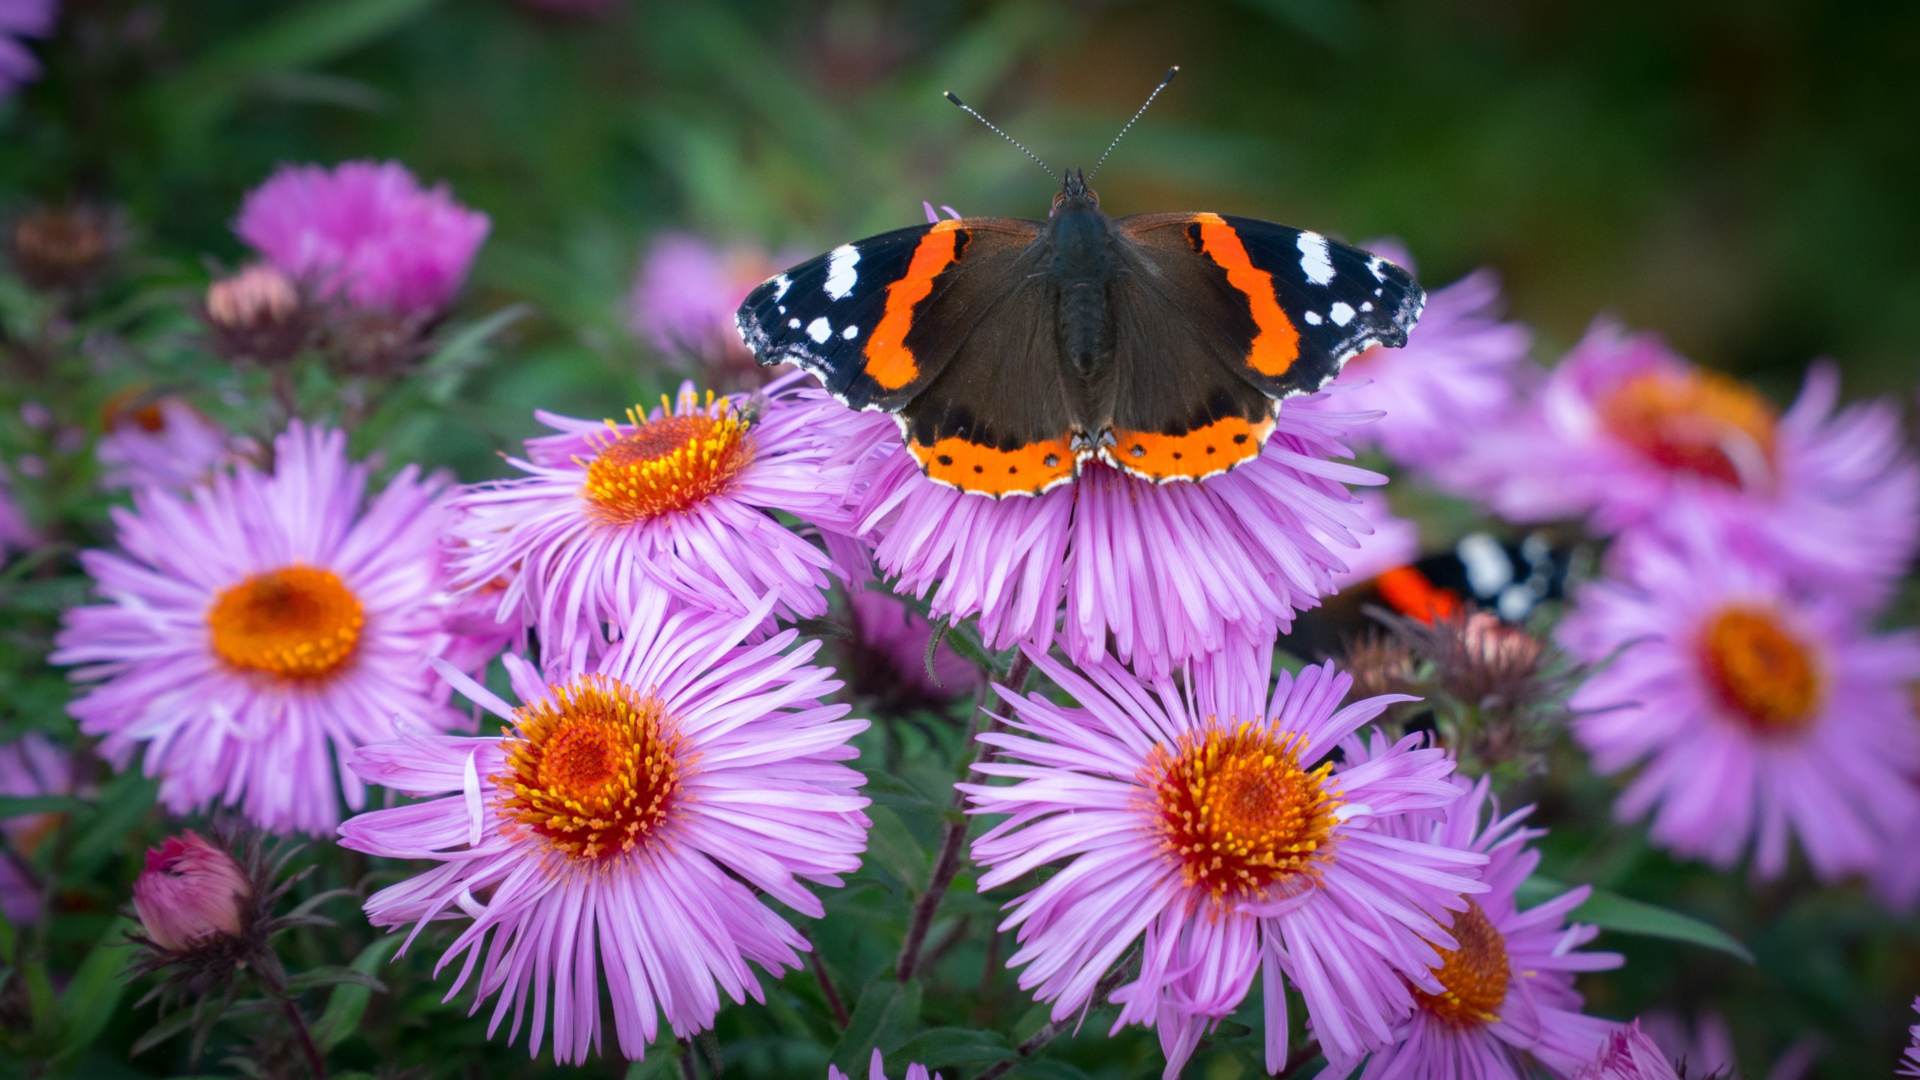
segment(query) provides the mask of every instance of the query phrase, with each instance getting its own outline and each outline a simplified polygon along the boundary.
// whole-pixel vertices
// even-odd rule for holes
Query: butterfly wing
[[[897,412],[933,381],[952,358],[960,342],[934,331],[933,312],[946,314],[940,329],[950,330],[955,317],[1008,290],[1013,263],[1038,233],[1038,222],[984,218],[946,221],[902,229],[847,244],[769,279],[751,292],[736,313],[738,331],[761,365],[793,364],[816,376],[836,398],[856,409]]]
[[[1153,481],[1205,478],[1256,456],[1273,428],[1274,401],[1324,387],[1349,359],[1372,345],[1400,346],[1424,305],[1424,294],[1405,271],[1377,257],[1311,232],[1251,219],[1200,213],[1143,215],[1116,220],[1118,267],[1112,290],[1116,348],[1111,406],[1113,439],[1102,455],[1119,467]]]

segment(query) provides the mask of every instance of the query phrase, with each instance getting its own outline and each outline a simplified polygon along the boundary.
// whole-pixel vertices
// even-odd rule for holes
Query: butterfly
[[[985,496],[1037,495],[1072,481],[1093,459],[1153,482],[1200,481],[1256,458],[1275,429],[1281,400],[1318,391],[1352,358],[1372,346],[1400,347],[1423,309],[1425,295],[1407,272],[1384,259],[1317,233],[1255,219],[1210,213],[1162,213],[1110,218],[1079,169],[1064,171],[1047,219],[959,218],[901,229],[843,245],[759,284],[737,310],[736,326],[761,365],[798,365],[849,408],[890,412],[925,476],[939,483]]]

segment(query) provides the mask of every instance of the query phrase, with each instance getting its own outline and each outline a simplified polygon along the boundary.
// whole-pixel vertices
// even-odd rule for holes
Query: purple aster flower
[[[52,34],[58,14],[58,0],[0,0],[0,99],[10,96],[21,86],[37,79],[43,71],[38,61],[20,39],[45,38]]]
[[[1741,1075],[1731,1030],[1723,1016],[1712,1010],[1702,1011],[1691,1026],[1678,1014],[1657,1010],[1641,1016],[1639,1023],[1667,1060],[1680,1063],[1690,1077],[1736,1077]],[[1820,1055],[1820,1042],[1805,1037],[1789,1047],[1764,1075],[1766,1080],[1800,1080],[1809,1073]]]
[[[1902,444],[1899,409],[1890,402],[1856,404],[1835,413],[1840,379],[1832,364],[1813,365],[1797,403],[1782,416],[1747,384],[1691,366],[1651,334],[1630,335],[1603,318],[1545,380],[1534,399],[1507,424],[1484,433],[1438,473],[1447,486],[1483,497],[1498,514],[1521,523],[1590,515],[1589,526],[1606,535],[1665,517],[1665,509],[1684,503],[1704,506],[1730,524],[1729,541],[1790,562],[1811,580],[1833,587],[1844,583],[1859,599],[1874,600],[1907,569],[1920,534],[1920,466]]]
[[[527,441],[527,459],[508,459],[525,477],[472,486],[456,499],[451,558],[462,587],[471,590],[502,582],[496,616],[538,629],[548,658],[599,645],[602,625],[622,618],[649,589],[665,589],[684,603],[741,613],[771,594],[779,618],[825,616],[831,562],[825,553],[772,516],[776,511],[837,532],[852,527],[846,505],[855,476],[849,433],[860,419],[818,391],[775,388],[770,397],[698,397],[688,382],[670,408],[666,403],[644,417],[630,410],[627,424],[579,420],[537,411],[536,417],[561,433]]]
[[[1598,1054],[1574,1075],[1574,1080],[1680,1080],[1675,1070],[1660,1050],[1647,1035],[1643,1034],[1637,1020],[1615,1030],[1606,1038]]]
[[[429,921],[464,916],[470,921],[438,961],[436,972],[465,955],[449,998],[479,969],[473,1012],[497,992],[489,1034],[512,1012],[511,1042],[531,1011],[530,1051],[537,1056],[551,1020],[555,1061],[579,1064],[603,1042],[602,981],[608,990],[619,1051],[637,1061],[658,1032],[660,1013],[681,1037],[713,1026],[722,989],[736,1002],[764,997],[749,960],[777,976],[810,946],[755,891],[813,918],[824,910],[803,882],[835,886],[859,866],[867,828],[859,773],[838,763],[858,756],[847,740],[868,726],[818,699],[839,688],[830,670],[810,664],[819,642],[798,646],[794,630],[742,647],[770,616],[771,598],[743,616],[679,608],[655,592],[631,614],[623,640],[592,665],[555,665],[544,681],[531,665],[510,654],[505,664],[522,705],[516,709],[446,666],[438,665],[460,692],[513,725],[503,738],[448,737],[402,728],[399,740],[358,750],[350,763],[361,779],[429,801],[357,816],[339,829],[345,846],[377,855],[442,864],[369,898],[366,913],[380,927],[416,924],[407,945]]]
[[[356,307],[402,315],[433,312],[445,306],[458,291],[479,248],[491,229],[488,216],[457,204],[446,184],[424,189],[399,162],[352,161],[328,169],[315,165],[285,165],[246,197],[234,226],[238,235],[287,274],[307,284],[321,298],[343,297]]]
[[[910,1063],[905,1074],[905,1080],[942,1080],[937,1073],[929,1075],[929,1070],[923,1065],[916,1063]],[[870,1065],[869,1080],[886,1080],[883,1064],[883,1055],[877,1047],[873,1052]],[[828,1080],[851,1080],[848,1076],[830,1063],[828,1075]]]
[[[980,670],[943,644],[934,654],[933,673],[929,675],[926,657],[935,627],[903,600],[875,587],[853,590],[847,598],[853,636],[842,646],[848,679],[856,694],[871,701],[878,712],[896,713],[917,708],[942,708],[955,699],[973,693],[981,681]]]
[[[80,666],[73,678],[98,684],[68,707],[86,733],[102,736],[101,753],[122,767],[144,746],[144,771],[160,781],[160,798],[173,812],[186,813],[217,803],[238,807],[268,830],[323,833],[339,822],[341,792],[351,808],[363,806],[365,790],[356,777],[334,765],[355,747],[386,735],[395,712],[407,712],[440,729],[459,724],[459,714],[433,700],[435,684],[422,665],[445,646],[438,533],[443,520],[437,479],[422,480],[409,465],[378,496],[367,496],[368,467],[347,462],[345,434],[296,424],[275,441],[276,470],[269,477],[247,466],[222,471],[185,497],[150,487],[135,492],[133,509],[113,511],[123,554],[89,551],[81,557],[105,603],[68,610],[52,661]]]
[[[0,819],[0,834],[6,841],[5,851],[0,853],[0,914],[16,927],[37,921],[43,892],[30,863],[45,840],[60,826],[63,814],[35,813]],[[77,784],[72,753],[56,745],[42,733],[30,732],[17,741],[0,746],[0,797],[32,797],[89,792],[91,785]]]
[[[1920,1077],[1920,1023],[1908,1028],[1910,1036],[1910,1045],[1904,1053],[1899,1067],[1896,1071],[1896,1076],[1911,1077]],[[1920,1013],[1920,996],[1916,996],[1913,1003],[1914,1010]]]
[[[1732,551],[1709,515],[1677,515],[1668,534],[1633,533],[1614,544],[1609,575],[1579,591],[1576,605],[1556,633],[1575,658],[1604,665],[1573,695],[1574,733],[1603,775],[1645,763],[1615,806],[1623,821],[1654,813],[1650,836],[1659,844],[1725,869],[1755,843],[1754,871],[1762,878],[1777,878],[1786,868],[1789,836],[1796,835],[1816,875],[1824,882],[1874,868],[1886,855],[1888,842],[1920,823],[1920,796],[1910,778],[1920,771],[1920,727],[1914,723],[1907,685],[1920,668],[1920,632],[1870,635],[1849,606],[1831,594],[1794,591],[1779,567]]]
[[[1402,821],[1390,830],[1397,835],[1489,857],[1481,876],[1489,891],[1468,900],[1468,910],[1453,917],[1450,932],[1461,948],[1441,951],[1443,963],[1432,972],[1446,990],[1438,995],[1415,990],[1416,1009],[1397,1031],[1393,1045],[1371,1056],[1360,1080],[1450,1078],[1454,1080],[1524,1080],[1536,1065],[1564,1078],[1591,1060],[1616,1024],[1582,1014],[1582,998],[1574,987],[1574,973],[1618,968],[1624,961],[1618,954],[1575,951],[1598,935],[1597,927],[1564,924],[1566,915],[1586,900],[1592,888],[1582,886],[1522,912],[1517,906],[1515,892],[1538,865],[1540,855],[1526,845],[1546,832],[1519,828],[1531,807],[1481,823],[1490,783],[1484,776],[1451,806],[1441,823]],[[1349,740],[1344,771],[1362,767],[1387,741],[1376,734],[1371,747]]]
[[[1418,749],[1419,735],[1378,747],[1367,763],[1336,773],[1329,754],[1402,695],[1380,696],[1339,709],[1352,681],[1329,664],[1282,676],[1267,699],[1272,648],[1193,669],[1184,691],[1169,678],[1141,679],[1112,661],[1077,672],[1032,650],[1035,664],[1079,705],[1065,708],[1037,694],[1013,699],[1012,732],[982,735],[1002,753],[979,771],[1019,781],[1011,786],[961,785],[975,813],[1008,815],[973,844],[983,892],[1013,883],[1045,865],[1059,870],[1013,902],[1002,929],[1015,929],[1022,946],[1009,962],[1057,1022],[1088,1008],[1097,983],[1139,941],[1140,975],[1111,995],[1122,1008],[1113,1030],[1132,1022],[1156,1026],[1166,1057],[1165,1077],[1175,1078],[1205,1031],[1240,1006],[1257,974],[1263,976],[1267,1067],[1276,1072],[1287,1058],[1286,978],[1301,992],[1325,1054],[1341,1068],[1386,1045],[1421,993],[1442,994],[1440,950],[1464,947],[1441,926],[1471,908],[1461,895],[1486,891],[1474,878],[1486,855],[1395,834],[1405,814],[1431,815],[1458,799],[1449,758],[1438,749]]]
[[[109,490],[154,487],[177,491],[205,483],[217,468],[244,460],[244,445],[181,398],[166,396],[132,408],[110,407],[107,411],[108,429],[95,448],[102,472],[100,483]]]
[[[1220,651],[1234,642],[1270,641],[1291,624],[1295,610],[1315,606],[1347,568],[1340,550],[1355,548],[1372,526],[1343,484],[1380,484],[1384,476],[1327,459],[1352,456],[1342,441],[1349,425],[1371,416],[1336,410],[1326,393],[1287,400],[1261,456],[1207,481],[1155,484],[1091,462],[1076,481],[1038,495],[992,499],[947,487],[924,477],[887,418],[864,414],[875,453],[869,460],[874,476],[861,497],[860,532],[874,540],[877,562],[901,592],[926,597],[936,618],[976,618],[989,648],[1051,642],[1064,605],[1059,641],[1075,662],[1093,663],[1106,653],[1110,638],[1119,658],[1150,678],[1164,675],[1193,658]]]
[[[1510,408],[1518,385],[1537,374],[1527,360],[1532,333],[1521,325],[1500,321],[1502,301],[1497,273],[1483,268],[1452,284],[1429,292],[1425,310],[1401,349],[1370,348],[1349,362],[1336,381],[1356,385],[1345,402],[1350,408],[1383,412],[1380,422],[1354,431],[1355,442],[1379,447],[1396,462],[1412,468],[1429,467],[1456,455],[1469,435],[1497,424]],[[1413,272],[1413,259],[1398,242],[1380,241],[1367,245],[1371,251]]]

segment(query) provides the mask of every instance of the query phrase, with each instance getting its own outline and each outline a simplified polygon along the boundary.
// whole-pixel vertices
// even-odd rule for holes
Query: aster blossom
[[[52,35],[59,8],[58,0],[0,0],[0,99],[10,96],[21,86],[38,78],[42,70],[41,65],[23,43],[23,39],[44,38]]]
[[[59,827],[63,816],[57,813],[34,813],[0,819],[0,835],[5,841],[5,850],[0,852],[0,915],[15,926],[29,925],[38,919],[42,888],[30,863],[47,837]],[[36,730],[0,747],[0,796],[27,798],[75,793],[76,787],[74,756]]]
[[[1920,1077],[1920,1023],[1909,1027],[1910,1045],[1903,1053],[1896,1075],[1906,1077]],[[1920,1013],[1920,996],[1916,996],[1913,1003],[1913,1009]]]
[[[1631,334],[1603,318],[1543,382],[1531,400],[1506,423],[1477,437],[1468,451],[1438,470],[1446,486],[1482,498],[1499,515],[1523,523],[1589,515],[1588,527],[1608,536],[1644,523],[1658,528],[1677,504],[1702,506],[1726,523],[1728,542],[1792,565],[1801,576],[1872,602],[1906,569],[1920,537],[1920,465],[1902,444],[1899,410],[1890,402],[1859,403],[1837,411],[1840,375],[1831,363],[1811,366],[1797,402],[1783,414],[1743,382],[1689,365],[1652,334]]]
[[[916,1063],[910,1063],[904,1075],[906,1080],[940,1080],[940,1075],[936,1073],[930,1075],[928,1069],[923,1065]],[[883,1055],[877,1047],[872,1054],[869,1072],[869,1080],[887,1080],[884,1069]],[[830,1064],[826,1080],[850,1080],[847,1074]]]
[[[1376,445],[1394,461],[1409,468],[1424,468],[1450,459],[1461,450],[1469,434],[1498,424],[1512,405],[1516,390],[1536,373],[1527,360],[1532,334],[1523,326],[1501,320],[1502,299],[1498,274],[1483,268],[1429,293],[1420,319],[1408,332],[1406,344],[1396,349],[1373,346],[1346,363],[1336,382],[1354,387],[1346,402],[1353,409],[1378,410],[1383,414],[1379,422],[1353,430],[1355,444]],[[1412,257],[1396,242],[1373,242],[1367,248],[1414,273]]]
[[[347,461],[345,434],[295,423],[275,440],[275,470],[268,476],[246,465],[222,471],[184,496],[149,487],[135,492],[133,508],[113,511],[122,554],[91,550],[81,559],[104,603],[68,610],[52,662],[78,666],[72,678],[95,685],[68,706],[84,733],[103,737],[99,752],[120,766],[144,748],[144,771],[159,780],[161,802],[178,814],[225,803],[269,830],[321,833],[339,822],[341,799],[358,809],[366,793],[356,777],[334,765],[358,745],[384,736],[397,709],[443,730],[460,722],[458,714],[435,702],[424,660],[444,648],[439,542],[442,482],[403,468],[377,496],[368,496],[368,467]]]
[[[109,410],[109,429],[96,446],[96,456],[101,468],[101,486],[110,490],[152,486],[180,491],[207,480],[218,466],[242,460],[244,447],[223,428],[180,397],[166,396],[132,407]]]
[[[1470,786],[1455,778],[1464,790],[1440,823],[1402,819],[1393,830],[1402,836],[1488,856],[1481,878],[1488,891],[1469,899],[1466,912],[1455,915],[1449,932],[1461,947],[1441,952],[1443,962],[1433,973],[1445,989],[1441,995],[1415,991],[1416,1007],[1397,1031],[1392,1045],[1370,1056],[1359,1080],[1406,1080],[1443,1077],[1453,1080],[1524,1080],[1536,1066],[1564,1079],[1591,1060],[1617,1024],[1582,1014],[1582,999],[1574,987],[1574,973],[1618,968],[1624,961],[1619,954],[1576,951],[1599,934],[1598,927],[1564,924],[1567,914],[1586,901],[1592,889],[1584,885],[1522,912],[1515,893],[1539,865],[1539,853],[1526,845],[1546,832],[1520,828],[1531,807],[1501,817],[1496,807],[1488,814],[1490,781],[1485,776]],[[1357,738],[1347,741],[1344,769],[1359,767],[1387,744],[1376,734],[1367,746]]]
[[[560,433],[527,441],[527,457],[507,460],[527,476],[472,486],[455,499],[450,558],[462,590],[498,587],[496,616],[517,625],[538,627],[548,656],[601,647],[604,626],[622,617],[650,590],[663,590],[685,604],[740,613],[771,595],[778,618],[823,617],[832,562],[826,553],[770,515],[780,511],[829,530],[851,528],[846,504],[856,473],[843,434],[857,418],[815,390],[791,390],[791,380],[764,397],[697,395],[690,383],[647,415],[631,410],[625,423],[586,421],[538,411],[536,417]]]
[[[1462,894],[1486,891],[1474,878],[1486,855],[1395,835],[1394,825],[1407,814],[1432,816],[1457,798],[1450,759],[1413,736],[1379,750],[1368,763],[1337,773],[1328,757],[1346,738],[1404,695],[1384,695],[1339,708],[1352,682],[1329,664],[1281,676],[1267,698],[1271,649],[1262,654],[1195,668],[1184,693],[1169,679],[1145,680],[1110,662],[1078,672],[1034,652],[1034,664],[1079,704],[1068,709],[1037,695],[1014,699],[1011,732],[981,736],[1001,753],[980,772],[1017,781],[1012,786],[962,785],[973,813],[1008,815],[973,844],[983,892],[1009,884],[1044,865],[1061,862],[1060,871],[1014,901],[1001,929],[1015,929],[1022,948],[1008,961],[1057,1022],[1086,1008],[1101,977],[1139,940],[1140,974],[1111,995],[1123,1007],[1113,1029],[1135,1022],[1157,1027],[1170,1079],[1176,1076],[1206,1030],[1240,1006],[1258,972],[1264,980],[1266,1066],[1277,1072],[1287,1059],[1288,1026],[1283,978],[1299,988],[1328,1059],[1342,1067],[1387,1044],[1421,992],[1440,994],[1441,950],[1462,947],[1442,926],[1469,907]]]
[[[1910,778],[1920,770],[1920,729],[1914,723],[1907,685],[1920,667],[1920,632],[1871,635],[1848,604],[1830,593],[1797,590],[1777,563],[1738,554],[1709,514],[1678,515],[1670,533],[1637,533],[1614,545],[1607,575],[1578,592],[1573,610],[1557,629],[1558,640],[1577,659],[1595,663],[1611,658],[1572,697],[1573,733],[1600,774],[1614,774],[1644,762],[1615,805],[1616,816],[1631,821],[1652,813],[1651,838],[1678,853],[1729,869],[1751,845],[1756,876],[1774,879],[1786,870],[1790,838],[1796,837],[1816,876],[1827,882],[1878,866],[1888,855],[1888,844],[1920,824],[1920,800]]]
[[[459,205],[444,184],[425,189],[400,162],[350,161],[329,169],[316,165],[285,165],[246,197],[234,226],[239,237],[288,275],[308,285],[320,299],[341,298],[356,307],[399,315],[434,312],[446,306],[460,287],[479,248],[491,229],[488,216]]]
[[[1676,1070],[1650,1038],[1642,1032],[1636,1019],[1609,1035],[1595,1058],[1577,1072],[1573,1080],[1680,1080]]]
[[[606,983],[619,1052],[637,1061],[657,1034],[661,1014],[680,1037],[711,1027],[722,990],[736,1002],[765,999],[749,961],[777,975],[810,946],[754,890],[816,919],[824,908],[802,882],[833,885],[858,868],[868,826],[847,740],[868,726],[817,700],[839,687],[828,670],[810,664],[819,642],[798,646],[792,630],[743,647],[769,616],[770,600],[743,616],[679,608],[655,593],[634,613],[621,643],[591,665],[566,665],[541,674],[511,653],[505,662],[521,706],[516,709],[442,664],[438,666],[469,698],[513,725],[501,738],[458,738],[402,728],[399,739],[355,752],[351,766],[363,779],[428,801],[358,816],[340,827],[344,846],[386,857],[436,861],[440,866],[372,895],[365,908],[375,926],[415,925],[404,950],[428,921],[463,914],[471,920],[440,958],[436,972],[465,955],[449,999],[479,970],[473,1010],[497,993],[489,1034],[512,1012],[511,1041],[531,1011],[530,1051],[538,1056],[551,1020],[555,1061],[578,1064],[601,1045],[605,1031],[599,988]]]
[[[994,649],[1058,642],[1075,662],[1094,663],[1112,646],[1118,658],[1150,677],[1165,675],[1194,658],[1272,638],[1291,625],[1295,610],[1317,605],[1373,527],[1344,484],[1382,484],[1385,476],[1331,459],[1352,456],[1342,440],[1349,427],[1374,415],[1341,411],[1337,391],[1287,399],[1261,454],[1231,471],[1202,481],[1154,483],[1090,461],[1076,480],[1037,496],[988,499],[927,480],[890,421],[867,416],[871,479],[862,489],[858,530],[874,544],[876,562],[902,592],[926,598],[936,618],[975,618],[985,644]]]

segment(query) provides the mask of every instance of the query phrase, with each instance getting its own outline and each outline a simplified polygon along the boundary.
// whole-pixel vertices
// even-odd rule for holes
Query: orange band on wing
[[[1039,493],[1074,476],[1076,463],[1068,437],[1030,444],[1013,450],[1003,450],[948,436],[929,446],[910,440],[908,446],[929,478],[968,491],[996,496]]]
[[[1274,378],[1284,374],[1299,354],[1299,333],[1276,299],[1271,275],[1253,266],[1237,232],[1217,214],[1201,213],[1195,216],[1200,224],[1202,251],[1226,271],[1229,284],[1248,297],[1252,316],[1259,330],[1245,362],[1262,375]]]
[[[1384,572],[1375,578],[1381,597],[1397,612],[1425,623],[1452,616],[1461,610],[1461,601],[1453,591],[1436,585],[1414,566],[1400,566]]]
[[[919,376],[917,360],[903,342],[911,327],[914,308],[931,294],[934,279],[959,256],[962,244],[957,232],[963,227],[961,221],[949,219],[936,223],[920,240],[904,276],[889,285],[882,318],[871,333],[865,346],[865,372],[886,390],[898,390]]]
[[[1271,418],[1254,423],[1239,417],[1228,417],[1180,435],[1114,430],[1115,442],[1103,452],[1113,464],[1133,474],[1156,482],[1174,479],[1196,480],[1211,476],[1257,456],[1276,423]]]

